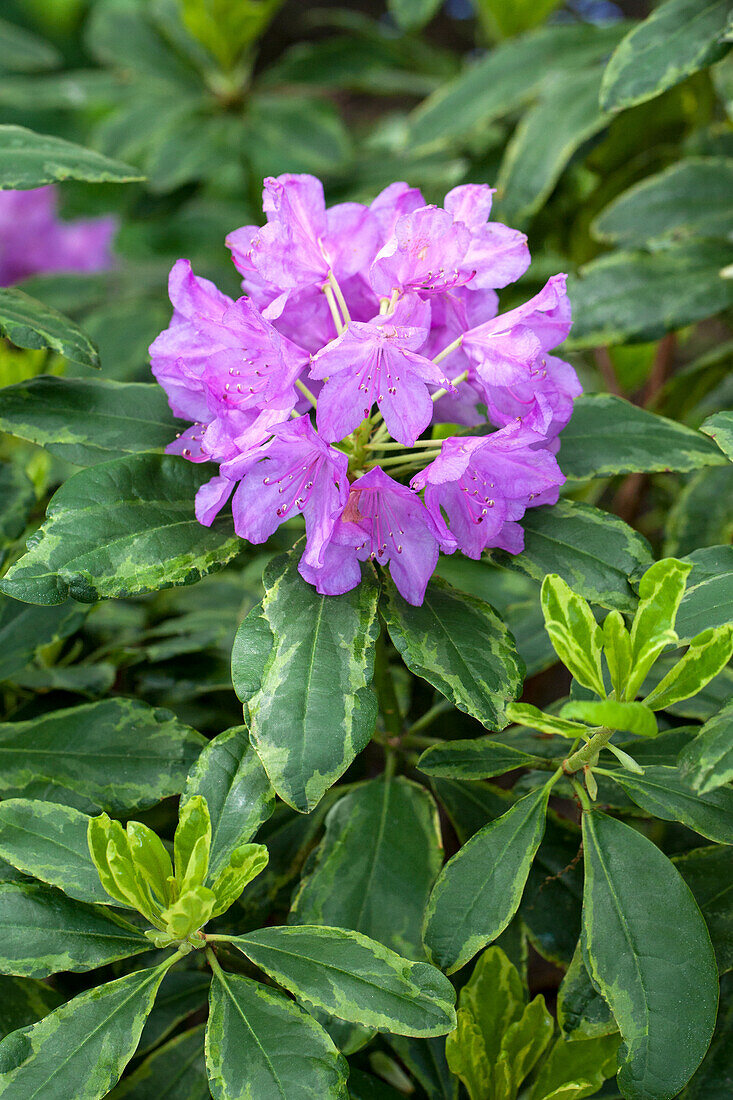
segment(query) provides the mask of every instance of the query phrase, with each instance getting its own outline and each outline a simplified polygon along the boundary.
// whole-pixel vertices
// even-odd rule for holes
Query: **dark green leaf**
[[[40,800],[8,799],[0,803],[0,856],[25,873],[60,889],[70,897],[86,902],[109,905],[113,902],[102,886],[95,866],[90,856],[87,838],[89,817],[70,807]]]
[[[719,277],[721,269],[733,262],[733,248],[724,242],[696,240],[673,245],[658,252],[615,252],[592,261],[581,269],[580,277],[570,280],[569,289],[575,319],[572,333],[563,347],[576,349],[603,345],[656,340],[665,334],[711,316],[733,305],[733,281]]]
[[[112,597],[116,598],[194,582],[225,564],[239,552],[240,542],[233,532],[230,520],[220,515],[209,528],[201,527],[194,515],[195,492],[210,477],[210,471],[176,456],[132,455],[77,472],[62,485],[49,504],[45,525],[29,540],[28,551],[5,576],[1,587],[7,594],[31,603],[56,604],[70,596],[85,603]]]
[[[576,826],[550,811],[547,817],[545,833],[533,861],[519,908],[519,914],[526,927],[533,945],[544,957],[565,966],[571,961],[581,930],[582,871],[581,862],[581,836]]]
[[[557,1009],[558,1021],[564,1035],[570,1039],[579,1039],[592,1038],[611,1034],[617,1030],[615,1021],[607,1003],[593,985],[584,963],[580,942],[578,943],[566,972],[559,987]]]
[[[376,721],[376,699],[372,683],[375,641],[378,633],[377,610],[378,588],[373,572],[366,568],[360,586],[340,597],[321,596],[297,573],[298,550],[287,557],[278,558],[264,575],[266,594],[261,604],[246,617],[237,634],[232,654],[232,678],[235,690],[249,710],[252,741],[276,791],[290,806],[308,813],[371,739]]]
[[[0,292],[0,332],[19,347],[34,349],[49,348],[73,362],[95,368],[100,366],[99,355],[95,346],[76,324],[55,310],[14,287],[1,287]]]
[[[691,893],[676,869],[651,841],[631,827],[597,812],[583,814],[585,869],[583,955],[593,981],[608,1002],[624,1038],[617,1084],[629,1100],[672,1100],[695,1071],[705,1053],[714,1029],[718,990],[715,959],[707,929]]]
[[[717,1025],[713,1039],[703,1062],[687,1088],[681,1095],[682,1100],[728,1100],[733,1093],[733,1067],[730,1056],[731,1043],[733,1042],[733,975],[725,975],[721,983],[720,992],[720,1002]]]
[[[701,632],[711,627],[733,622],[733,546],[713,546],[694,551],[683,559],[694,566],[688,578],[688,585],[678,613],[676,628],[681,640],[688,641]]]
[[[525,113],[506,149],[497,180],[498,192],[497,217],[512,224],[524,222],[541,207],[551,193],[569,160],[582,144],[608,125],[608,118],[597,104],[601,75],[598,67],[559,75],[541,96],[537,104]]]
[[[8,976],[1,976],[0,981],[0,1040],[11,1032],[36,1022],[63,1002],[63,996],[42,981]]]
[[[399,27],[404,30],[411,30],[421,27],[431,19],[441,5],[441,0],[388,0],[388,8]]]
[[[723,38],[730,19],[730,0],[666,0],[642,23],[634,28],[621,42],[613,54],[605,72],[601,92],[601,103],[607,110],[618,111],[658,95],[700,69],[720,59],[726,51]]]
[[[346,1081],[348,1065],[327,1034],[309,1014],[282,994],[243,977],[219,971],[212,981],[206,1043],[206,1059],[212,1093],[216,1100],[244,1100],[248,1092],[252,1098],[276,1097],[282,1100],[347,1100]]]
[[[437,797],[443,804],[460,840],[464,842],[489,822],[501,816],[513,803],[514,799],[510,793],[491,783],[478,781],[464,781],[433,778],[432,785]]]
[[[488,738],[481,737],[476,739],[449,741],[429,747],[422,755],[417,764],[420,771],[432,776],[460,779],[480,779],[498,776],[518,768],[532,767],[537,763],[538,758]]]
[[[733,411],[725,410],[714,414],[706,419],[700,429],[713,439],[724,454],[733,462]],[[731,166],[733,172],[733,160]]]
[[[721,974],[733,968],[733,848],[727,845],[697,848],[674,859],[674,863],[692,891],[704,917],[715,951],[718,969]]]
[[[0,462],[0,563],[3,558],[5,548],[12,543],[21,535],[36,499],[34,486],[20,466],[10,462]]]
[[[87,807],[123,813],[148,806],[183,789],[187,773],[205,741],[200,734],[180,723],[170,711],[151,707],[141,701],[118,698],[53,712],[25,722],[0,723],[0,791],[4,794],[24,792],[30,798],[42,787],[55,801],[84,801]]]
[[[38,978],[63,971],[85,971],[150,950],[150,941],[140,932],[109,910],[68,899],[57,891],[42,885],[0,884],[0,972]]]
[[[211,1100],[204,1053],[204,1029],[203,1025],[178,1036],[150,1055],[131,1075],[109,1094],[111,1100],[194,1100]]]
[[[426,1039],[388,1035],[385,1040],[426,1092],[428,1100],[457,1100],[458,1082],[451,1073],[445,1057],[445,1040],[441,1037]]]
[[[45,447],[52,453],[75,464],[86,466],[130,453],[160,450],[174,439],[176,422],[170,412],[165,394],[161,387],[147,383],[125,383],[96,379],[71,379],[48,376],[39,376],[0,390],[0,430]]]
[[[733,778],[733,699],[723,710],[708,721],[694,740],[684,747],[679,757],[679,768],[682,776],[698,794],[705,795],[730,782]]]
[[[563,473],[570,478],[582,479],[648,471],[686,471],[712,465],[724,465],[724,458],[699,432],[638,407],[613,394],[584,394],[576,401],[572,418],[560,437],[561,447],[558,459]]]
[[[198,795],[206,799],[212,826],[212,834],[207,885],[226,864],[233,851],[253,837],[262,823],[270,817],[275,807],[275,795],[260,761],[250,743],[247,726],[239,726],[226,731],[208,743],[190,773],[182,799],[182,806],[190,798]]]
[[[697,794],[683,779],[676,768],[659,765],[645,767],[643,776],[621,769],[614,771],[613,778],[640,807],[663,820],[677,820],[709,839],[723,844],[733,844],[733,788],[725,788],[702,795]]]
[[[0,70],[26,72],[33,72],[53,68],[62,62],[61,56],[51,44],[22,27],[2,19],[0,23],[0,43],[2,50]]]
[[[373,940],[359,933],[343,929],[305,925],[285,927],[270,927],[232,938],[231,942],[279,984],[291,991],[305,1004],[322,1009],[342,1019],[357,1022],[364,1026],[407,1035],[430,1036],[446,1034],[455,1024],[453,1005],[456,996],[450,983],[435,967],[423,962],[410,962]]]
[[[493,554],[496,560],[507,567],[521,571],[540,582],[546,574],[557,573],[577,592],[593,603],[623,611],[634,611],[636,599],[628,580],[630,573],[643,571],[652,561],[651,551],[646,540],[614,515],[575,501],[563,500],[552,506],[538,507],[527,512],[522,522],[525,533],[525,549],[521,554],[513,556],[500,551]]]
[[[326,819],[326,835],[317,852],[315,865],[304,879],[294,900],[289,923],[325,925],[348,928],[363,933],[411,960],[425,958],[419,931],[425,904],[442,862],[442,845],[437,809],[428,791],[401,777],[387,780],[371,780],[343,796],[330,811]]]
[[[475,834],[444,867],[433,890],[425,915],[424,940],[430,956],[437,965],[451,973],[463,966],[484,946],[496,938],[508,924],[518,907],[532,861],[544,833],[549,787],[542,787],[523,798],[508,811]]]
[[[0,1045],[0,1092],[6,1100],[33,1100],[72,1097],[76,1100],[100,1100],[117,1081],[136,1048],[145,1019],[151,1009],[159,986],[171,960],[166,960],[161,966],[136,972],[88,991],[72,999],[31,1027],[11,1034]]]
[[[145,179],[138,170],[118,161],[112,160],[96,152],[54,136],[39,134],[20,126],[0,125],[0,189],[31,189],[46,184],[72,179],[94,182],[129,182]]]
[[[602,239],[620,245],[633,248],[644,242],[653,243],[702,236],[716,238],[733,232],[733,202],[730,197],[733,186],[733,158],[688,158],[658,174],[647,178],[623,193],[605,208],[593,224],[594,233]]]
[[[402,598],[391,581],[385,583],[386,596],[383,611],[391,638],[409,669],[429,682],[461,710],[472,715],[489,728],[500,728],[506,724],[505,707],[519,693],[523,669],[507,629],[492,607],[481,600],[458,591],[439,578],[433,578],[428,585],[423,604],[416,608]]]
[[[51,643],[63,640],[78,630],[84,622],[89,609],[81,607],[71,600],[53,607],[42,607],[27,604],[0,595],[0,681],[13,680],[29,666],[38,651]],[[38,670],[51,673],[53,669]]]

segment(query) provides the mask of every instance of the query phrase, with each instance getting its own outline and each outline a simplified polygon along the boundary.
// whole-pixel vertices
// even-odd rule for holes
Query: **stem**
[[[464,334],[462,334],[448,345],[431,360],[435,363],[439,363],[455,350],[461,346]]]
[[[410,737],[427,728],[442,714],[453,707],[447,700],[441,700],[430,708],[408,728],[407,733]]]
[[[205,953],[210,966],[215,975],[221,979],[224,978],[224,974],[212,949],[210,948],[206,948]],[[213,939],[215,937],[208,937],[209,939]]]
[[[369,459],[368,468],[376,466],[387,467],[403,465],[408,467],[419,466],[423,463],[431,461],[439,455],[441,451],[437,450],[433,452],[421,453],[413,456],[407,455],[399,455],[381,460],[373,459]]]
[[[349,310],[341,288],[332,271],[329,271],[328,281],[332,289],[341,311],[345,324],[348,325],[351,321]]]
[[[451,386],[455,386],[468,378],[468,370],[466,370],[451,380]],[[442,388],[435,391],[432,395],[432,401],[435,402],[448,393],[448,389]]]
[[[585,790],[581,784],[576,780],[571,778],[571,783],[581,805],[584,811],[588,812],[592,812],[592,806]]]
[[[295,385],[307,399],[315,409],[317,406],[317,402],[315,396],[305,384],[300,379],[296,379]]]
[[[394,450],[407,451],[416,448],[432,448],[441,447],[443,440],[417,440],[408,447],[400,443],[394,442],[390,442],[378,444],[373,441],[366,445],[366,450],[374,450],[389,451]]]
[[[345,330],[345,326],[337,306],[332,287],[327,283],[323,289],[337,332],[340,335]]]
[[[586,744],[563,761],[562,768],[565,774],[569,776],[581,770],[585,765],[593,763],[600,752],[612,737],[614,730],[602,726],[590,739]]]
[[[393,679],[389,668],[386,650],[384,627],[382,633],[377,643],[375,661],[374,680],[377,691],[380,710],[384,720],[385,727],[389,735],[399,738],[403,731],[403,724]]]

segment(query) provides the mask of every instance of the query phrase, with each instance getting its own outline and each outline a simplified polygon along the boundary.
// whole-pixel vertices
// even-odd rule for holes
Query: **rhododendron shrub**
[[[528,508],[557,501],[564,478],[555,458],[560,434],[582,389],[572,366],[550,353],[567,338],[572,322],[564,275],[556,275],[526,303],[501,314],[497,292],[524,275],[531,261],[525,235],[490,219],[493,191],[486,185],[463,185],[447,193],[443,208],[427,204],[420,192],[404,183],[391,184],[368,206],[350,202],[326,208],[321,182],[307,174],[265,179],[263,198],[266,225],[237,228],[226,239],[246,293],[235,302],[180,259],[170,274],[173,321],[150,347],[153,374],[166,391],[173,414],[194,423],[167,448],[193,462],[217,462],[220,473],[197,491],[196,516],[207,526],[230,499],[236,534],[254,544],[265,542],[282,523],[301,513],[307,535],[299,572],[320,594],[344,594],[360,582],[360,561],[371,560],[388,567],[400,592],[411,604],[420,605],[440,552],[478,558],[485,549],[501,548],[514,555],[523,549],[522,518]]]

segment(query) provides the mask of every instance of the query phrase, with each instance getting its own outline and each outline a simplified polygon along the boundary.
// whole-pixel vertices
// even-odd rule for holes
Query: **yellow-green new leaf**
[[[169,854],[159,837],[149,828],[140,822],[132,821],[127,823],[126,830],[131,855],[137,871],[162,906],[170,903],[169,879],[173,876],[173,867]]]
[[[541,601],[546,630],[558,655],[577,681],[602,697],[606,696],[601,661],[602,633],[586,600],[577,594],[556,574],[550,574],[544,578],[541,590]]]
[[[603,641],[603,651],[608,667],[612,686],[618,699],[625,699],[625,688],[630,676],[632,665],[632,655],[630,634],[626,627],[622,614],[615,609],[607,615],[602,625]]]
[[[570,1042],[562,1038],[557,1039],[533,1084],[527,1100],[581,1100],[595,1094],[607,1079],[613,1077],[616,1071],[616,1054],[620,1040],[618,1034]]]
[[[658,731],[654,714],[645,704],[632,702],[628,703],[605,699],[597,702],[592,701],[572,700],[562,706],[561,717],[583,720],[592,726],[604,726],[611,729],[627,731],[646,737],[655,737]]]
[[[574,741],[579,737],[588,738],[589,732],[586,725],[543,712],[533,705],[528,704],[512,703],[507,707],[507,715],[511,721],[528,728],[537,730],[542,733],[555,734]]]
[[[213,891],[203,886],[198,885],[190,888],[180,896],[176,902],[161,913],[161,918],[165,924],[166,930],[173,938],[182,940],[189,936],[205,925],[212,915],[216,900],[216,896]]]
[[[225,912],[239,897],[247,885],[267,866],[269,855],[267,848],[263,844],[249,843],[241,846],[233,851],[228,862],[210,886],[217,900],[211,914],[215,917]]]
[[[728,624],[704,631],[693,638],[683,657],[677,662],[644,700],[645,705],[654,710],[662,710],[697,693],[725,667],[733,654],[733,625]]]
[[[490,1100],[491,1094],[490,1087],[492,1068],[487,1056],[481,1029],[470,1010],[459,1008],[457,1014],[457,1027],[446,1039],[446,1056],[451,1072],[460,1078],[469,1094],[470,1100]]]
[[[186,800],[181,807],[179,820],[174,837],[174,856],[176,880],[180,891],[198,885],[203,885],[206,879],[212,834],[210,817],[206,800],[199,794]]]
[[[118,885],[116,878],[112,871],[109,859],[108,848],[112,834],[113,824],[106,812],[88,820],[87,836],[90,855],[98,873],[102,885],[111,899],[126,907],[137,908],[137,894],[130,883],[130,888],[121,889]],[[120,830],[124,833],[120,825]]]
[[[654,563],[642,576],[639,586],[639,603],[630,634],[632,669],[623,698],[633,700],[655,661],[665,647],[678,644],[678,638],[674,630],[677,612],[685,591],[686,579],[692,567],[689,563],[667,558]]]

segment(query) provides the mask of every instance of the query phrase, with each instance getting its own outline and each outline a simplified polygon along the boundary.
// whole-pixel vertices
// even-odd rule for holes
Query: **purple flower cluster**
[[[112,264],[111,243],[118,224],[113,216],[64,222],[58,219],[56,189],[49,186],[30,190],[0,191],[0,286],[9,286],[33,275],[60,272],[94,272],[108,269]]]
[[[447,195],[442,208],[426,204],[420,192],[404,183],[391,184],[368,206],[349,202],[326,208],[321,182],[307,174],[265,179],[263,204],[268,223],[236,230],[226,239],[247,295],[233,301],[181,260],[172,269],[169,287],[174,310],[171,324],[150,346],[153,374],[166,391],[174,414],[193,423],[168,449],[195,462],[216,461],[220,471],[196,495],[196,516],[208,526],[231,496],[236,533],[253,543],[262,543],[285,521],[302,514],[307,535],[299,572],[323,594],[340,594],[360,583],[360,562],[370,559],[388,567],[404,599],[419,606],[440,553],[458,550],[474,558],[493,546],[516,554],[524,547],[520,521],[528,507],[555,502],[564,479],[555,459],[558,434],[568,421],[581,388],[573,367],[548,353],[568,336],[571,320],[564,275],[555,275],[533,299],[499,316],[496,291],[524,274],[530,261],[525,235],[489,220],[493,191],[485,185],[460,185]],[[457,425],[451,438],[424,438],[431,424]]]

